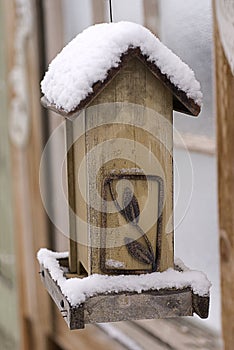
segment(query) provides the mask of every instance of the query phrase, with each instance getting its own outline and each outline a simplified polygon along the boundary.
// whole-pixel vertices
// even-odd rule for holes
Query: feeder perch
[[[59,308],[71,329],[83,328],[85,323],[109,322],[133,319],[173,317],[191,315],[195,312],[203,318],[208,316],[209,296],[209,284],[203,274],[196,280],[199,285],[202,279],[204,288],[194,286],[194,272],[184,271],[174,266],[173,193],[173,110],[196,116],[200,113],[201,93],[193,72],[143,26],[126,22],[94,25],[77,36],[52,62],[42,82],[42,104],[65,118],[66,128],[68,196],[69,200],[70,247],[68,256],[63,258],[39,253],[42,281]],[[66,288],[67,282],[72,283],[78,295],[81,281],[85,298],[73,299]],[[53,259],[61,276],[60,282],[56,279],[49,261]],[[99,286],[98,280],[103,282],[103,287],[89,290],[90,279]],[[105,283],[114,287],[105,290]],[[170,283],[168,271],[173,275]]]

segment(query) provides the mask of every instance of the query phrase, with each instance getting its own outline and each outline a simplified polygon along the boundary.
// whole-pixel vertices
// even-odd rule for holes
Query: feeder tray
[[[209,302],[209,296],[200,296],[193,291],[191,287],[179,289],[174,288],[154,290],[150,289],[141,293],[125,291],[106,293],[97,293],[90,297],[87,297],[83,303],[76,306],[71,305],[67,298],[62,292],[60,286],[53,279],[49,270],[41,262],[40,269],[41,279],[45,287],[56,304],[68,326],[72,330],[85,328],[85,324],[112,322],[132,320],[147,319],[169,318],[183,316],[191,316],[195,313],[202,318],[208,318]],[[57,259],[64,276],[69,275],[63,271],[68,269],[68,258]],[[174,268],[182,272],[181,268],[176,267]]]

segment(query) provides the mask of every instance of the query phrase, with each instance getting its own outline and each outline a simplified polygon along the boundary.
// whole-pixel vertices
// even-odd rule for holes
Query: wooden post
[[[219,209],[220,245],[221,279],[222,301],[222,326],[225,350],[229,350],[233,349],[234,339],[234,301],[233,297],[234,293],[234,202],[234,137],[234,100],[233,96],[234,86],[234,77],[231,72],[229,65],[224,53],[218,30],[216,17],[214,16],[215,51],[216,85],[217,128],[218,175]]]
[[[93,23],[102,23],[106,21],[105,10],[105,6],[107,2],[106,2],[102,0],[92,0],[92,17]]]
[[[42,288],[38,274],[38,265],[36,259],[36,252],[43,246],[49,246],[48,221],[41,200],[39,185],[39,172],[40,160],[43,144],[39,83],[40,79],[39,72],[41,58],[39,51],[40,32],[38,30],[38,2],[34,1],[25,2],[23,10],[28,10],[27,19],[21,15],[25,12],[17,10],[16,6],[22,6],[18,1],[4,1],[3,9],[5,18],[6,32],[8,33],[6,50],[8,67],[7,66],[8,82],[8,110],[9,128],[11,139],[11,158],[12,164],[11,168],[13,180],[14,225],[16,252],[16,264],[19,299],[19,316],[21,327],[21,350],[36,349],[46,350],[47,335],[51,332],[52,325],[50,307],[50,300],[47,294]],[[20,81],[12,81],[12,75],[17,73]],[[20,94],[18,89],[20,83]]]
[[[0,328],[1,348],[7,350],[12,349],[16,349],[19,342],[19,327],[16,282],[16,266],[14,258],[15,249],[15,245],[13,225],[13,215],[12,210],[13,206],[12,199],[12,181],[9,136],[8,132],[9,122],[7,107],[7,92],[5,87],[6,81],[5,82],[6,75],[7,59],[5,53],[7,45],[4,19],[3,2],[0,2],[0,89],[0,103],[1,107],[0,120],[0,129],[1,131],[0,144],[0,221],[1,225],[0,230],[0,314]]]
[[[74,170],[73,172],[75,158],[74,155],[73,136],[73,132],[72,121],[66,120],[66,134],[67,156],[67,174],[69,186],[68,187],[68,191],[69,213],[69,251],[70,251],[69,258],[69,269],[71,273],[77,273],[77,251],[76,222],[75,217],[73,213],[76,213],[76,208],[75,197],[74,192],[75,194],[75,181]]]
[[[145,0],[143,1],[144,15],[144,25],[153,32],[156,36],[160,36],[160,5],[158,1],[156,0]]]

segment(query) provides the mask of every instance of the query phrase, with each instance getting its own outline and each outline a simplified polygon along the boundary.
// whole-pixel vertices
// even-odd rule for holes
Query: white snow
[[[187,287],[191,287],[194,293],[203,296],[209,295],[209,291],[211,284],[207,278],[206,275],[201,272],[188,270],[181,272],[170,269],[164,272],[156,272],[148,274],[136,275],[127,275],[111,276],[95,274],[89,276],[81,279],[75,278],[65,279],[63,268],[60,268],[59,263],[57,259],[61,258],[68,257],[68,253],[57,253],[41,248],[37,255],[39,261],[45,268],[49,270],[52,278],[60,287],[62,292],[66,297],[72,306],[81,304],[89,297],[93,296],[98,293],[127,292],[135,292],[140,293],[147,290],[156,290],[168,288],[173,288],[181,289]]]
[[[78,35],[65,47],[50,64],[48,71],[41,83],[41,88],[43,93],[51,104],[68,112],[74,110],[80,103],[84,99],[93,91],[93,84],[99,81],[104,81],[110,69],[119,65],[122,54],[126,52],[129,48],[134,48],[139,47],[143,55],[147,56],[149,61],[154,63],[168,78],[176,87],[185,92],[188,97],[192,99],[199,105],[201,105],[202,95],[200,88],[200,84],[196,79],[193,71],[177,56],[172,51],[166,47],[147,29],[139,24],[128,22],[120,22],[116,23],[104,23],[91,26]]]
[[[126,265],[122,262],[117,260],[111,259],[107,259],[106,262],[106,267],[119,268],[124,268],[125,266]]]

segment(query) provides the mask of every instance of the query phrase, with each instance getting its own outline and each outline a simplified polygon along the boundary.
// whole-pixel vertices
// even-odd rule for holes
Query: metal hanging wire
[[[110,21],[112,24],[113,20],[112,5],[112,0],[109,0],[109,7]]]

